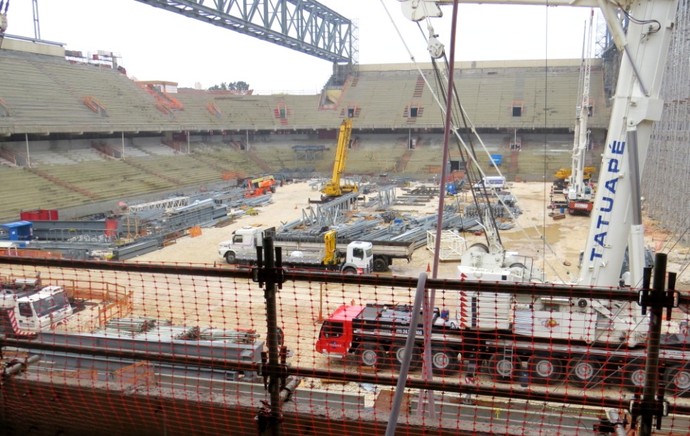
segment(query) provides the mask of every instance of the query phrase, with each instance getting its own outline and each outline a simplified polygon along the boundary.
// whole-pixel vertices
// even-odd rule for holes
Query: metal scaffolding
[[[671,44],[662,92],[665,103],[664,110],[661,120],[655,124],[647,162],[644,172],[642,193],[645,198],[648,216],[661,223],[665,228],[686,241],[690,240],[690,235],[686,231],[690,223],[688,210],[686,182],[690,173],[690,80],[690,62],[690,10],[688,0],[679,2],[676,27]]]

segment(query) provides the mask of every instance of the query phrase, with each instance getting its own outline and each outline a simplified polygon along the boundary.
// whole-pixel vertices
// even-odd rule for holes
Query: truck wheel
[[[380,258],[375,258],[373,261],[373,267],[375,272],[384,272],[388,271],[388,263],[386,259]]]
[[[645,368],[644,364],[638,363],[630,363],[622,368],[623,374],[623,385],[629,390],[635,392],[639,390],[640,392],[644,387],[646,378],[645,373]]]
[[[373,344],[363,344],[358,347],[358,352],[357,354],[360,362],[363,366],[370,367],[374,368],[381,367],[384,361],[385,355],[381,347],[377,345]]]
[[[458,369],[458,362],[457,353],[447,348],[433,348],[431,359],[432,365],[435,370],[439,370],[441,377]]]
[[[690,370],[686,368],[682,367],[677,367],[670,370],[668,380],[667,387],[672,393],[673,395],[682,396],[686,396],[690,395]]]
[[[421,365],[422,361],[422,353],[420,348],[415,346],[412,351],[409,369],[412,370],[418,369]],[[404,356],[405,346],[403,345],[398,345],[395,349],[395,358],[399,369],[402,364]]]
[[[545,356],[533,355],[528,360],[528,367],[530,380],[535,383],[552,385],[558,382],[562,379],[564,374],[562,360],[550,356]]]
[[[487,371],[490,377],[495,381],[502,382],[509,381],[515,376],[515,361],[500,352],[492,355],[487,364]]]
[[[342,272],[345,274],[355,274],[357,273],[356,269],[351,267],[346,267],[348,268],[344,268]]]
[[[228,251],[225,255],[226,262],[229,264],[231,264],[235,263],[236,259],[236,256],[234,252]]]
[[[601,363],[588,356],[575,356],[569,363],[567,373],[568,381],[572,383],[586,387],[591,387],[599,383],[602,377],[602,368]]]

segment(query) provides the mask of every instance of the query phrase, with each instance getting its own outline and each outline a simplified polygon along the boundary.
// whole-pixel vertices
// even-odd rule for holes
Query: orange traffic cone
[[[427,266],[426,272],[428,273],[431,272],[430,263],[428,263]]]

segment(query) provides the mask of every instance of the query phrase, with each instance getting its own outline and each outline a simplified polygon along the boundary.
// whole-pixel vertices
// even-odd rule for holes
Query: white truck
[[[289,251],[289,247],[280,241],[275,241],[274,246],[283,248],[282,266],[290,268],[303,269],[322,269],[350,274],[367,274],[373,272],[373,251],[371,242],[357,241],[350,242],[342,255],[336,248],[336,236],[334,231],[330,231],[325,234],[323,243],[320,251]],[[246,226],[232,232],[232,239],[219,243],[218,251],[220,256],[225,259],[228,264],[249,265],[256,265],[257,247],[263,247],[263,238],[274,235],[275,228],[262,229]]]
[[[417,243],[413,241],[398,241],[368,240],[372,244],[373,254],[373,272],[387,272],[393,263],[393,259],[404,259],[408,262],[410,261],[414,252],[417,247]],[[309,251],[313,252],[320,251],[323,247],[323,241],[319,240],[319,236],[309,237],[311,238],[297,237],[290,234],[278,232],[274,236],[275,244],[283,247],[283,251]],[[336,242],[336,248],[337,252],[342,254],[346,253],[349,245],[353,240],[339,238]]]
[[[478,182],[473,185],[473,189],[476,191],[481,191],[485,190],[492,191],[499,191],[505,189],[506,185],[506,178],[503,176],[484,176],[482,180]]]
[[[73,314],[73,310],[65,290],[59,286],[42,286],[39,278],[18,278],[13,280],[0,283],[0,333],[9,336],[26,336],[46,330],[53,329]]]

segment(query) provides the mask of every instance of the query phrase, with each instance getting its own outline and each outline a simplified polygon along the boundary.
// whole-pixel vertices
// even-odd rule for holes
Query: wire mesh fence
[[[394,421],[395,434],[604,434],[621,432],[634,421],[642,431],[644,420],[659,416],[660,431],[687,434],[690,430],[690,359],[685,312],[686,296],[674,290],[673,280],[646,285],[647,292],[541,284],[510,284],[377,275],[351,275],[266,268],[245,269],[183,265],[3,258],[0,264],[2,279],[2,421],[6,434],[287,434],[386,434]],[[644,314],[637,302],[648,308]]]

